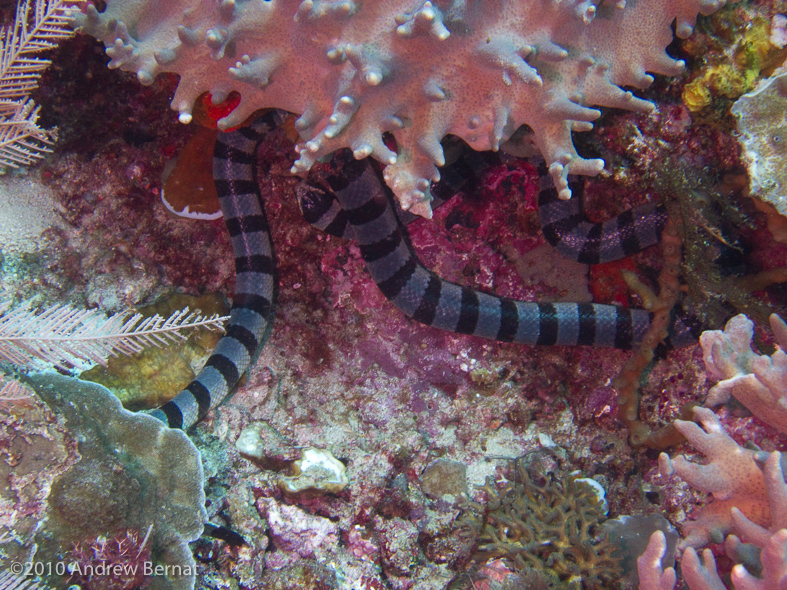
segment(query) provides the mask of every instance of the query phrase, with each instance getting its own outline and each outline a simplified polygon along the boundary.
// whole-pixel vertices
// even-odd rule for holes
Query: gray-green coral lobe
[[[152,524],[150,540],[154,562],[164,565],[187,567],[191,575],[183,577],[155,577],[151,588],[181,590],[193,588],[196,566],[188,544],[201,536],[206,518],[201,456],[183,431],[171,430],[152,417],[124,410],[117,398],[102,386],[52,373],[41,373],[31,378],[38,395],[56,412],[61,415],[77,443],[80,461],[53,482],[45,524],[38,530],[36,559],[55,562],[75,544],[100,535],[112,536],[127,528],[145,531]]]

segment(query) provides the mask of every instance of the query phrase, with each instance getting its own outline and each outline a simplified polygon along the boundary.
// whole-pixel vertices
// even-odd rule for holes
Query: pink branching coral
[[[662,452],[659,461],[662,476],[678,475],[693,487],[713,495],[713,501],[704,507],[698,518],[684,526],[685,537],[678,547],[685,550],[681,562],[682,574],[690,590],[725,590],[711,550],[706,549],[699,556],[695,549],[711,542],[724,543],[727,555],[739,564],[732,569],[731,578],[734,590],[774,590],[787,588],[787,487],[781,465],[782,455],[778,451],[767,455],[763,452],[741,447],[725,432],[715,414],[707,408],[695,408],[695,415],[701,424],[677,420],[674,427],[699,451],[710,460],[703,466],[680,456],[673,459]],[[723,404],[733,395],[763,421],[787,432],[787,324],[774,314],[769,320],[779,348],[769,357],[752,351],[753,323],[743,314],[730,320],[723,331],[705,331],[700,338],[708,376],[719,382],[710,390],[707,405]],[[652,536],[646,552],[639,558],[640,590],[673,590],[677,576],[672,568],[662,569],[661,560],[666,550],[664,535],[657,532]],[[759,548],[763,578],[753,576],[740,562],[751,562],[751,544]]]
[[[685,537],[678,548],[705,546],[713,540],[719,542],[734,528],[730,512],[735,506],[756,523],[769,523],[770,515],[762,473],[755,461],[756,451],[742,448],[726,433],[715,414],[710,409],[698,407],[694,411],[702,426],[689,421],[675,420],[675,428],[687,438],[691,445],[706,456],[711,462],[705,465],[694,463],[681,456],[672,459],[663,452],[659,457],[660,471],[663,476],[678,475],[696,489],[713,494],[714,501],[704,507],[698,519],[685,525]]]
[[[708,376],[718,382],[709,392],[705,405],[712,406],[726,403],[732,395],[745,406],[759,419],[783,432],[787,432],[787,340],[787,324],[774,313],[769,319],[774,337],[780,348],[770,356],[760,355],[751,350],[753,323],[744,315],[738,315],[730,320],[723,331],[707,331],[702,334],[700,340],[704,353],[704,359]]]
[[[681,547],[701,547],[713,540],[720,542],[734,527],[733,514],[743,514],[759,526],[770,521],[770,510],[762,473],[755,460],[758,452],[740,447],[724,430],[713,412],[705,408],[695,408],[695,414],[703,428],[692,422],[677,420],[674,427],[711,461],[705,465],[694,464],[683,457],[671,458],[664,453],[659,458],[661,475],[677,474],[695,488],[713,494],[714,501],[705,507],[697,520],[687,524]],[[742,314],[729,321],[724,331],[705,331],[700,338],[709,378],[721,381],[710,390],[709,404],[724,403],[732,394],[765,422],[787,431],[787,356],[782,349],[769,356],[760,355],[750,350],[754,324]],[[770,319],[775,339],[783,348],[787,347],[787,326],[775,313]]]
[[[782,454],[774,451],[764,461],[757,461],[762,474],[771,516],[771,524],[767,529],[751,521],[737,508],[731,508],[731,519],[736,533],[760,549],[760,560],[762,567],[762,577],[753,576],[743,565],[735,565],[730,573],[734,590],[782,590],[787,587],[787,518],[787,487],[781,465]],[[663,533],[658,531],[652,535],[647,549],[637,561],[640,580],[639,590],[671,590],[675,587],[676,575],[673,568],[662,569],[661,561],[667,548]],[[715,560],[710,549],[703,550],[701,560],[694,548],[690,547],[684,552],[681,562],[682,574],[690,590],[726,590],[716,568]],[[738,562],[745,549],[740,538],[730,534],[725,541],[725,548],[729,557]]]
[[[674,568],[663,569],[662,563],[667,547],[666,537],[662,531],[658,530],[652,534],[646,550],[637,560],[637,567],[639,575],[639,590],[674,590],[677,577]]]

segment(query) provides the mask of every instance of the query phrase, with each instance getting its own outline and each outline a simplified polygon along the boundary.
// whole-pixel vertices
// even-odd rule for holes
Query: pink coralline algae
[[[440,177],[437,167],[446,163],[440,140],[447,134],[457,135],[477,150],[498,149],[520,125],[528,125],[563,197],[569,197],[568,173],[596,175],[604,161],[579,157],[572,142],[572,131],[590,130],[603,105],[648,113],[654,105],[621,88],[646,88],[654,80],[646,71],[674,76],[685,66],[663,51],[672,39],[671,24],[677,19],[676,34],[683,39],[691,33],[697,13],[710,14],[724,3],[720,0],[651,0],[632,3],[599,3],[591,0],[562,2],[500,0],[492,6],[455,0],[387,0],[371,4],[345,0],[253,0],[246,2],[203,0],[174,0],[163,5],[149,0],[109,0],[103,14],[90,4],[85,14],[74,14],[76,26],[105,42],[111,67],[135,72],[142,84],[151,84],[161,72],[175,72],[181,79],[171,105],[187,123],[198,96],[209,91],[215,104],[224,101],[233,90],[241,93],[240,105],[217,124],[224,129],[239,125],[257,109],[275,106],[301,115],[295,125],[302,138],[293,172],[305,171],[326,154],[348,146],[357,158],[372,156],[387,164],[386,179],[405,209],[431,216],[429,186]],[[390,150],[382,139],[387,131],[396,138],[397,152]]]
[[[348,531],[343,539],[349,552],[356,558],[366,561],[374,562],[378,559],[380,549],[375,539],[371,538],[365,528],[359,525],[355,525]]]
[[[327,549],[338,544],[338,530],[335,524],[325,518],[311,515],[296,506],[282,504],[270,498],[261,498],[258,503],[258,508],[268,523],[275,547],[282,552],[288,553],[305,558],[324,555]]]

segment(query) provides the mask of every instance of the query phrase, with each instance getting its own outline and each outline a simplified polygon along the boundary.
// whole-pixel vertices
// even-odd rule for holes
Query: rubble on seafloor
[[[277,250],[279,287],[275,331],[239,392],[190,434],[202,455],[208,521],[216,528],[189,545],[196,561],[196,588],[389,590],[393,589],[442,590],[453,581],[490,589],[538,583],[590,586],[516,570],[498,555],[474,562],[474,538],[459,534],[456,526],[469,500],[484,508],[492,493],[482,490],[488,477],[500,491],[513,479],[511,462],[526,455],[557,455],[556,466],[597,482],[605,491],[610,521],[625,515],[662,514],[681,528],[709,500],[685,483],[658,475],[658,455],[651,451],[632,451],[617,419],[616,393],[610,384],[628,355],[623,351],[532,347],[490,342],[431,330],[407,320],[385,300],[368,277],[356,246],[318,232],[301,218],[295,199],[290,137],[282,129],[261,147],[260,175]],[[63,45],[39,92],[46,126],[58,124],[62,141],[40,169],[41,182],[49,185],[63,223],[47,230],[30,253],[3,252],[1,285],[21,299],[33,296],[114,311],[160,301],[175,292],[232,294],[233,258],[222,220],[197,222],[171,217],[158,200],[164,162],[175,157],[193,131],[176,123],[167,108],[176,80],[163,77],[140,89],[135,78],[106,71],[103,49],[82,36]],[[585,184],[585,209],[590,218],[605,219],[628,207],[657,198],[685,169],[698,177],[685,218],[697,232],[687,275],[718,271],[721,285],[733,275],[786,265],[787,249],[770,238],[764,219],[738,190],[701,191],[711,182],[741,174],[744,168],[727,108],[735,97],[715,96],[705,111],[692,111],[682,102],[687,81],[712,79],[712,67],[700,62],[703,46],[719,52],[732,24],[743,26],[754,12],[759,28],[783,7],[768,3],[730,7],[700,25],[688,48],[676,48],[689,62],[685,76],[658,80],[642,95],[658,103],[651,114],[606,112],[592,134],[574,135],[581,152],[606,158],[609,168]],[[505,157],[485,171],[474,192],[459,196],[408,228],[423,263],[448,279],[514,298],[552,300],[600,297],[625,305],[637,303],[619,276],[623,267],[653,278],[661,262],[656,251],[590,269],[578,264],[555,265],[539,231],[534,167]],[[0,544],[0,568],[16,557],[10,549],[28,539],[53,498],[54,481],[79,458],[67,423],[39,404],[2,413],[0,474],[11,482],[0,505]],[[659,356],[642,387],[641,418],[657,426],[672,423],[686,404],[702,403],[710,388],[699,345]],[[729,399],[717,417],[734,440],[770,451],[784,449],[787,438]],[[301,478],[306,453],[320,453],[306,492],[289,493],[286,482]],[[784,287],[774,286],[754,293],[766,308],[784,304]],[[118,535],[145,536],[144,522],[117,525]],[[619,582],[632,588],[633,561],[628,559]],[[242,433],[254,444],[238,447]],[[731,223],[726,207],[742,216]],[[720,571],[732,565],[719,558]]]

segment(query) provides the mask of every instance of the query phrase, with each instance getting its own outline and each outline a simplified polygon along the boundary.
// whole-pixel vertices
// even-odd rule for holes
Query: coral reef
[[[78,447],[79,460],[52,482],[44,524],[35,532],[35,559],[55,563],[61,553],[75,545],[95,543],[98,535],[109,537],[126,534],[128,528],[143,532],[152,525],[149,542],[153,565],[168,566],[168,575],[155,575],[150,588],[188,589],[193,587],[197,569],[188,544],[201,535],[205,518],[202,464],[199,453],[183,433],[167,429],[151,417],[125,411],[115,397],[101,386],[52,374],[40,374],[33,379],[37,394],[63,417]],[[93,564],[97,566],[103,558],[96,554]]]
[[[599,527],[605,520],[605,510],[594,486],[572,475],[542,474],[543,481],[537,481],[528,473],[526,460],[521,458],[516,461],[511,479],[500,488],[491,477],[483,487],[487,497],[486,507],[475,503],[469,505],[461,521],[462,535],[477,535],[478,539],[473,559],[481,564],[500,557],[510,570],[519,573],[535,571],[550,579],[587,589],[605,588],[621,574],[620,558],[614,554],[616,549],[606,538],[598,539]]]
[[[339,493],[349,485],[346,466],[333,455],[329,450],[309,447],[298,450],[264,422],[257,422],[247,427],[242,431],[235,444],[241,455],[263,468],[278,470],[289,468],[291,475],[281,477],[278,482],[279,487],[287,494],[306,497],[330,493]]]
[[[668,221],[661,237],[661,246],[664,257],[663,265],[658,279],[659,289],[658,295],[645,285],[641,283],[634,273],[623,271],[624,279],[629,285],[643,300],[646,308],[653,314],[653,319],[647,332],[635,353],[625,364],[619,375],[612,382],[618,393],[618,410],[620,419],[624,422],[629,430],[629,440],[633,446],[646,446],[660,448],[673,444],[674,436],[671,427],[653,432],[649,426],[639,419],[639,385],[643,371],[652,362],[656,348],[665,341],[674,308],[678,301],[680,290],[679,271],[681,260],[681,242],[673,223]]]
[[[666,538],[663,532],[657,530],[652,535],[646,551],[638,558],[639,590],[673,590],[676,582],[676,573],[673,567],[662,568],[662,560],[665,556],[667,548]]]
[[[319,233],[303,221],[297,208],[289,132],[282,128],[261,146],[257,174],[269,213],[279,266],[277,321],[269,344],[237,392],[190,435],[203,456],[207,516],[223,534],[206,533],[193,546],[200,589],[443,590],[452,576],[473,582],[477,588],[514,588],[561,583],[532,571],[515,574],[500,559],[466,569],[473,548],[455,534],[458,492],[467,487],[480,504],[486,499],[475,488],[491,475],[500,486],[509,473],[505,461],[537,449],[564,449],[572,468],[604,484],[611,516],[662,513],[679,526],[705,498],[675,478],[663,486],[655,476],[656,453],[629,448],[610,381],[626,358],[623,352],[514,346],[435,332],[399,317],[368,280],[356,247]],[[233,264],[223,223],[172,218],[160,202],[163,169],[195,131],[166,114],[178,80],[165,74],[143,88],[134,76],[106,72],[103,47],[80,35],[55,54],[36,97],[44,126],[60,128],[60,141],[39,172],[64,223],[44,233],[40,252],[17,256],[3,254],[1,281],[21,301],[37,294],[48,304],[64,303],[116,313],[182,292],[232,294]],[[729,292],[732,276],[762,264],[783,264],[786,250],[774,248],[760,216],[736,193],[705,190],[726,174],[742,170],[729,114],[716,100],[700,114],[689,112],[680,101],[686,83],[702,74],[701,49],[677,41],[669,54],[686,60],[690,74],[660,79],[637,95],[658,105],[650,114],[606,110],[594,133],[573,135],[583,157],[604,157],[608,169],[585,183],[584,208],[591,220],[604,220],[621,210],[680,192],[691,195],[683,225],[698,232],[684,261],[692,286],[719,270],[716,302]],[[642,305],[620,279],[617,264],[587,273],[585,266],[559,267],[538,230],[536,172],[531,164],[504,156],[480,169],[464,190],[435,211],[432,223],[419,220],[410,225],[413,243],[426,263],[444,277],[509,296],[543,301],[610,296],[618,305]],[[63,421],[34,400],[31,408],[13,406],[0,415],[0,477],[0,522],[10,541],[0,545],[4,565],[45,515],[50,482],[79,458]],[[665,353],[658,348],[641,389],[639,419],[655,426],[671,423],[684,405],[704,401],[708,388],[700,347]],[[279,486],[303,448],[328,449],[346,467],[349,483],[341,493],[285,495]],[[753,441],[768,450],[784,447],[785,438],[732,404],[718,416],[735,441]],[[705,43],[709,30],[729,26],[732,38],[741,37],[748,18],[731,19],[728,13],[707,18],[691,38]],[[655,248],[625,262],[646,283],[658,275],[664,259]],[[313,531],[326,534],[307,558],[297,552],[297,542]],[[258,440],[254,457],[235,444],[249,427]],[[746,6],[764,17],[783,10],[772,0]],[[773,306],[785,292],[771,289],[747,297]],[[441,472],[431,465],[450,466],[451,488],[433,485]],[[330,172],[329,164],[317,162],[309,173],[316,180]],[[734,212],[734,234],[713,215]],[[317,31],[324,25],[301,22],[280,27]],[[105,532],[93,526],[78,543],[94,541]],[[702,305],[708,303],[708,290],[691,292]],[[168,4],[159,4],[160,15],[175,21]],[[241,95],[265,93],[238,83]],[[327,118],[336,104],[326,101],[322,112]],[[235,1],[238,12],[257,3]],[[601,2],[598,12],[619,10]],[[149,522],[133,525],[143,535]],[[456,146],[444,146],[448,161]],[[719,558],[720,576],[729,565]],[[441,12],[450,3],[432,2]],[[749,315],[759,324],[768,315]],[[314,2],[315,8],[339,5]]]
[[[675,427],[691,445],[711,461],[703,465],[690,462],[684,457],[671,458],[662,453],[659,459],[661,476],[676,474],[693,487],[713,495],[713,501],[704,506],[696,519],[683,526],[681,572],[690,590],[724,590],[712,550],[704,549],[701,560],[695,549],[713,543],[724,544],[727,556],[736,564],[731,571],[732,586],[737,590],[769,589],[781,587],[787,574],[787,501],[787,487],[782,470],[782,452],[765,453],[758,448],[743,448],[726,432],[719,419],[710,409],[697,407],[693,411],[701,425],[679,420],[675,422]],[[750,348],[755,326],[745,315],[738,315],[730,320],[724,330],[705,331],[700,339],[709,380],[720,381],[710,389],[706,404],[711,405],[728,403],[733,395],[758,418],[783,432],[787,424],[783,419],[785,359],[783,348],[787,342],[787,325],[774,313],[769,320],[778,347],[772,356],[759,355]],[[663,534],[654,533],[646,550],[639,559],[640,590],[672,590],[676,582],[675,570],[661,566],[667,546]]]
[[[43,402],[31,392],[25,403],[3,406],[0,410],[0,480],[3,484],[0,488],[0,568],[7,570],[11,562],[24,562],[29,555],[29,544],[36,530],[45,518],[50,490],[55,481],[78,461],[76,446],[66,428]]]
[[[293,443],[279,433],[269,424],[263,421],[257,421],[245,427],[239,434],[235,443],[235,447],[243,457],[253,462],[263,469],[281,470],[291,465],[298,457],[300,453]]]
[[[0,191],[0,242],[6,254],[28,252],[34,251],[43,233],[53,227],[62,228],[63,224],[62,219],[57,215],[54,198],[46,184],[41,181],[40,174],[31,170],[26,177],[6,177]]]
[[[372,6],[350,1],[223,2],[180,0],[168,3],[164,12],[156,2],[110,0],[102,14],[90,4],[85,14],[74,14],[76,26],[105,42],[112,67],[136,72],[142,84],[151,84],[160,72],[175,72],[182,78],[171,105],[187,123],[198,96],[209,91],[214,103],[221,103],[233,90],[241,93],[239,105],[218,123],[224,129],[241,124],[256,109],[275,106],[301,115],[295,125],[303,139],[293,171],[306,171],[322,157],[342,147],[350,147],[358,159],[371,155],[388,164],[385,177],[405,208],[429,217],[429,186],[446,160],[439,141],[448,133],[461,137],[476,150],[496,149],[521,125],[528,124],[564,198],[569,196],[567,173],[595,175],[603,168],[602,160],[580,158],[572,144],[571,130],[588,130],[601,113],[592,106],[611,106],[647,112],[654,106],[620,87],[646,88],[654,79],[645,72],[678,75],[684,66],[663,51],[671,38],[670,24],[677,18],[677,36],[684,38],[690,34],[698,11],[707,14],[719,8],[721,1],[669,0],[598,6],[590,1],[564,3],[500,1],[492,9],[478,4],[453,1],[420,2],[393,0]],[[382,139],[386,131],[396,138],[397,153],[388,148]]]
[[[625,584],[636,586],[640,581],[637,570],[637,561],[647,551],[650,540],[656,532],[661,533],[664,537],[667,551],[662,562],[662,567],[669,567],[675,564],[674,556],[680,537],[677,530],[668,520],[658,513],[624,515],[605,521],[601,527],[602,534],[606,534],[609,542],[618,547],[615,556],[620,558],[622,574],[621,578]]]
[[[783,432],[787,432],[787,349],[787,324],[775,314],[769,318],[774,337],[780,347],[770,356],[756,354],[750,349],[755,325],[745,315],[738,315],[730,320],[723,331],[704,331],[700,339],[704,354],[704,361],[709,378],[719,382],[710,389],[705,405],[713,406],[726,403],[733,397],[739,401],[759,419]]]

